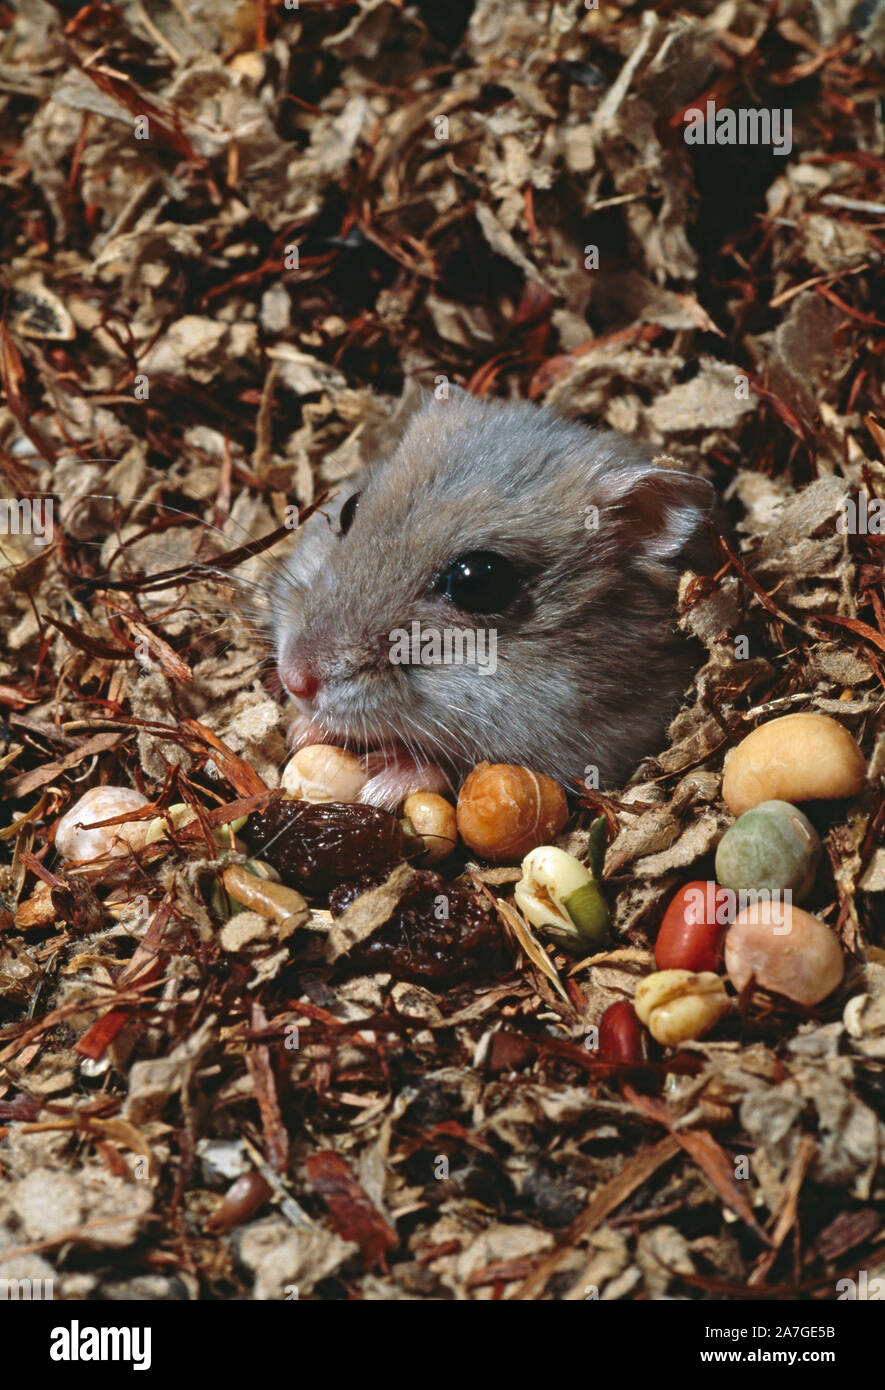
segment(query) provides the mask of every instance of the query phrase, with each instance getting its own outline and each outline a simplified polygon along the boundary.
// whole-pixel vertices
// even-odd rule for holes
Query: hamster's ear
[[[677,561],[687,566],[704,566],[713,558],[704,522],[713,518],[716,499],[714,489],[705,479],[687,472],[651,468],[633,475],[614,505],[625,542],[633,548],[644,567],[654,570],[662,566],[675,566]]]

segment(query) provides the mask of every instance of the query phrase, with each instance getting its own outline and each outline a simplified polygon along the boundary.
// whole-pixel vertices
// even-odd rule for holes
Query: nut
[[[731,895],[711,881],[694,881],[681,888],[668,905],[655,942],[654,957],[659,970],[682,969],[698,972],[715,971],[721,963],[723,941],[729,920],[727,916]]]
[[[272,1191],[266,1180],[254,1170],[241,1176],[235,1180],[219,1203],[206,1223],[206,1230],[215,1233],[223,1233],[249,1220],[272,1195]]]
[[[354,754],[344,749],[324,744],[305,746],[296,753],[284,769],[281,780],[282,787],[289,795],[315,803],[331,802],[344,804],[357,802],[363,788],[369,779],[364,762]]]
[[[144,845],[150,845],[170,836],[172,831],[177,831],[191,825],[198,819],[196,811],[188,803],[174,803],[167,808],[163,815],[154,818],[148,823],[144,838]],[[226,848],[237,848],[235,835],[246,823],[248,817],[240,817],[212,831],[212,837],[219,846]]]
[[[147,821],[147,829],[144,833],[144,844],[151,845],[171,837],[172,831],[179,830],[192,825],[197,818],[196,810],[185,801],[177,801],[165,809],[162,815]],[[236,842],[236,831],[241,830],[250,816],[239,816],[237,820],[230,820],[226,826],[219,826],[213,830],[213,840],[224,849],[238,849]]]
[[[577,858],[554,846],[546,845],[532,850],[523,860],[521,878],[514,889],[514,901],[527,919],[556,940],[558,944],[571,951],[600,950],[608,943],[610,919],[607,903],[599,886],[590,872]]]
[[[413,830],[425,840],[425,851],[418,861],[423,866],[433,866],[452,853],[457,844],[457,820],[454,806],[442,796],[430,791],[417,791],[408,796],[403,805],[403,812],[410,822]]]
[[[493,862],[519,860],[531,850],[546,843],[562,829],[568,817],[568,808],[563,789],[550,777],[519,766],[481,762],[472,770],[461,789],[457,807],[457,826],[462,839],[478,855]]]
[[[149,799],[135,789],[126,787],[100,786],[85,792],[68,812],[61,817],[56,827],[55,848],[64,859],[88,861],[105,855],[119,857],[143,846],[148,824],[145,820],[87,828],[92,823],[126,815],[150,805]]]
[[[752,903],[740,912],[728,932],[725,942],[725,962],[729,977],[737,990],[742,991],[754,976],[760,986],[804,1006],[812,1006],[827,997],[841,982],[844,972],[844,958],[838,939],[822,921],[801,909],[782,903]]]
[[[167,836],[171,826],[175,831],[180,829],[196,820],[196,813],[191,806],[186,803],[176,803],[169,806],[163,815],[155,818],[148,823],[144,839],[145,844],[151,844],[159,841]]]
[[[299,892],[280,883],[274,882],[249,871],[244,865],[231,865],[223,871],[222,878],[225,889],[236,902],[281,925],[285,923],[293,928],[308,919],[309,914],[308,904]]]
[[[711,972],[696,973],[688,970],[663,970],[644,978],[637,987],[634,1004],[638,1016],[658,1042],[665,1046],[672,1046],[705,1036],[731,1007],[722,978]]]
[[[602,1015],[598,1028],[598,1048],[600,1059],[604,1061],[625,1064],[635,1064],[643,1062],[646,1057],[645,1036],[632,1003],[627,1000],[620,1000],[609,1006]]]
[[[793,803],[810,800],[843,798],[857,794],[865,782],[865,762],[860,748],[850,732],[828,715],[798,713],[780,717],[761,725],[743,739],[729,758],[724,771],[722,796],[735,817],[762,802],[776,799]]]
[[[745,813],[726,831],[717,849],[715,863],[717,879],[725,888],[763,890],[779,893],[789,889],[796,901],[804,901],[812,890],[822,848],[820,840],[811,822],[794,806],[784,801],[775,800],[761,802]]]

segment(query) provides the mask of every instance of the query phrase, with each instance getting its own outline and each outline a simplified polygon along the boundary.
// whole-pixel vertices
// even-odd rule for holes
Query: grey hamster
[[[393,453],[347,481],[332,503],[308,519],[276,577],[273,615],[279,671],[298,708],[294,740],[382,749],[363,799],[392,807],[414,786],[456,786],[478,760],[522,764],[551,775],[568,787],[596,768],[600,786],[622,783],[644,756],[656,750],[692,676],[697,658],[675,629],[676,579],[703,540],[715,497],[709,482],[686,472],[657,469],[643,446],[614,432],[593,429],[531,404],[480,400],[457,390],[447,401],[431,401],[415,412]],[[434,654],[432,634],[458,631],[479,643],[471,663],[455,644]],[[408,650],[418,660],[402,662],[404,632],[422,639]]]

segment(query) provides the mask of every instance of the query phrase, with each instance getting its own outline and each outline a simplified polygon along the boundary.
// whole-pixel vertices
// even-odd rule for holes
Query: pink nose
[[[315,697],[320,687],[320,681],[315,671],[306,664],[295,661],[283,661],[280,670],[281,677],[285,686],[292,695],[300,699],[311,700]]]

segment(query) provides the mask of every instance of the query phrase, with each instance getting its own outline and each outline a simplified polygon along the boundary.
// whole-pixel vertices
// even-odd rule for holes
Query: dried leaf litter
[[[0,97],[6,146],[0,429],[4,497],[54,499],[54,537],[0,536],[0,758],[6,807],[0,834],[0,1273],[55,1280],[56,1297],[241,1298],[568,1298],[727,1298],[736,1289],[829,1298],[840,1272],[881,1272],[885,1098],[885,912],[882,538],[835,526],[849,500],[884,493],[885,404],[882,399],[883,39],[873,8],[799,3],[783,19],[764,4],[684,5],[675,13],[531,3],[301,5],[297,11],[227,2],[65,10],[26,0],[4,18]],[[608,817],[607,883],[616,945],[589,965],[553,953],[549,974],[511,944],[475,978],[401,978],[394,941],[383,968],[340,964],[434,886],[401,869],[333,917],[319,900],[290,933],[251,909],[231,916],[219,875],[243,856],[218,847],[213,828],[265,805],[285,759],[286,718],[262,629],[261,595],[275,551],[226,560],[396,440],[418,392],[443,375],[481,394],[521,395],[632,433],[717,481],[733,528],[716,578],[683,577],[680,620],[706,655],[666,744],[617,795],[590,794],[560,842],[580,853],[592,815]],[[869,760],[867,792],[817,818],[826,853],[816,904],[852,961],[839,994],[805,1016],[757,997],[732,1027],[624,1076],[584,1045],[607,1005],[634,993],[665,905],[682,881],[706,876],[728,817],[719,793],[723,756],[762,717],[801,709],[833,714],[857,736]],[[75,876],[51,850],[53,826],[84,790],[103,782],[136,786],[159,808],[186,801],[200,816],[165,845]],[[791,108],[793,151],[685,145],[682,113],[712,98],[722,105]],[[461,862],[449,872],[481,931],[516,874]],[[225,1233],[211,1224],[230,1185],[254,1171],[271,1197]]]

